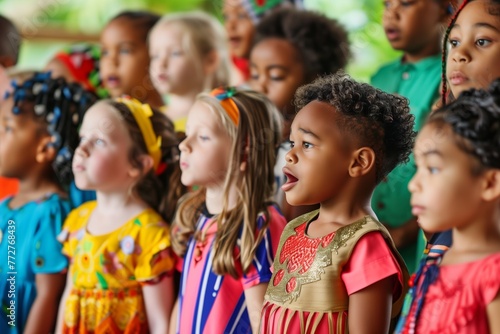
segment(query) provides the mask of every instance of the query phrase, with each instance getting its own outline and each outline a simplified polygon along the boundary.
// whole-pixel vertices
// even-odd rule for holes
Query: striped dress
[[[270,268],[273,262],[281,233],[286,223],[285,219],[274,206],[269,206],[270,223],[264,237],[257,248],[252,265],[246,274],[242,273],[241,265],[236,260],[236,269],[239,274],[237,280],[229,275],[216,275],[212,269],[212,252],[217,228],[216,224],[211,224],[213,218],[205,209],[200,216],[197,223],[197,230],[201,231],[207,228],[205,241],[201,242],[194,239],[190,240],[184,259],[181,264],[182,268],[182,274],[179,295],[179,309],[176,333],[251,333],[250,319],[245,300],[245,290],[260,284],[269,282],[272,275]],[[265,218],[263,214],[258,217],[257,226],[262,226]],[[235,257],[240,252],[236,246]],[[259,317],[259,314],[253,316]]]

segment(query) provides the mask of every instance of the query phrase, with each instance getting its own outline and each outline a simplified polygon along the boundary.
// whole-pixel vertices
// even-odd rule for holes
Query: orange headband
[[[210,95],[218,99],[221,105],[224,109],[235,125],[238,126],[239,122],[239,110],[236,104],[232,98],[236,92],[236,87],[228,87],[224,88],[220,87],[222,88],[217,88],[211,91]]]

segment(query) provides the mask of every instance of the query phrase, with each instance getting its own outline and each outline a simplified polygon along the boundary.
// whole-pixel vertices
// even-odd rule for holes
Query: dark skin
[[[49,145],[52,140],[50,135],[43,128],[42,123],[36,121],[32,115],[27,114],[29,110],[19,115],[13,115],[10,110],[12,106],[12,99],[8,99],[2,106],[0,112],[2,123],[1,140],[11,143],[16,141],[27,145],[33,149],[22,151],[33,156],[18,162],[25,166],[8,166],[9,177],[19,179],[19,192],[9,202],[10,208],[18,208],[30,202],[43,198],[48,193],[56,193],[64,195],[62,188],[54,179],[51,165],[56,155],[54,148]],[[29,314],[24,333],[48,333],[54,330],[57,314],[57,306],[64,288],[66,274],[57,273],[55,274],[37,274],[35,280],[37,291],[37,295]],[[23,145],[18,147],[22,149]]]
[[[367,215],[375,216],[370,204],[372,194],[376,183],[375,154],[371,148],[360,145],[353,139],[348,139],[331,125],[338,123],[339,114],[335,108],[324,102],[314,101],[304,107],[297,115],[291,127],[292,148],[286,156],[287,163],[284,170],[291,175],[295,181],[285,186],[287,200],[293,205],[320,203],[318,218],[309,224],[307,235],[314,238],[324,236],[356,221]],[[349,331],[353,333],[385,333],[389,331],[395,281],[393,274],[349,296]],[[331,165],[332,158],[337,162],[335,166]]]

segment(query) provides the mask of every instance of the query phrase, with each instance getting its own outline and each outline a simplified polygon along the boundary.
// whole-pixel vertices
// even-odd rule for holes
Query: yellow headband
[[[139,127],[146,145],[149,154],[153,159],[153,171],[156,172],[160,163],[161,157],[161,137],[155,134],[150,118],[153,114],[151,107],[147,104],[143,104],[139,101],[133,98],[126,96],[128,97],[118,98],[115,101],[126,105],[135,119]]]
[[[232,97],[237,90],[233,87],[228,87],[226,88],[217,88],[213,90],[210,94],[211,95],[218,99],[221,105],[224,109],[235,125],[238,126],[239,122],[239,110],[235,102],[233,101]]]

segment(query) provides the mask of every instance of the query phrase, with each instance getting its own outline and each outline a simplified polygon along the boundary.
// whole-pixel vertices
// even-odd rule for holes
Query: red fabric
[[[238,58],[233,56],[232,59],[233,62],[237,69],[239,70],[243,77],[244,81],[246,81],[250,78],[250,74],[249,61],[246,59],[242,58]]]
[[[2,200],[8,196],[16,194],[18,190],[18,180],[1,177],[0,178],[0,200]]]
[[[68,69],[77,82],[82,83],[85,87],[87,89],[94,92],[96,88],[88,81],[89,75],[95,68],[94,60],[90,58],[86,58],[86,55],[83,53],[77,53],[71,54],[63,53],[59,53],[54,57],[63,63]]]
[[[396,274],[398,279],[399,284],[395,284],[394,299],[398,298],[403,286],[403,278],[401,269],[391,250],[382,236],[379,232],[370,232],[363,236],[356,245],[349,260],[344,267],[341,276],[346,288],[348,294],[350,295],[367,287],[383,279]]]
[[[428,289],[420,315],[417,322],[415,333],[438,334],[481,334],[490,332],[486,308],[500,293],[500,280],[497,276],[500,272],[500,252],[476,261],[451,265],[439,266],[439,277]],[[415,310],[413,306],[407,318],[413,317]],[[412,333],[409,328],[405,327],[401,333]]]

